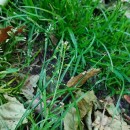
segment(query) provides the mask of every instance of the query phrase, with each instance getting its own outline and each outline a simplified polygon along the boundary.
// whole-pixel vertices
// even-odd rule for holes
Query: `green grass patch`
[[[25,33],[14,36],[4,43],[0,43],[3,52],[0,52],[0,94],[7,93],[11,93],[16,96],[18,95],[25,79],[20,80],[21,75],[26,72],[30,75],[31,71],[30,66],[34,63],[37,57],[41,56],[40,73],[39,72],[40,78],[38,84],[38,88],[37,92],[41,97],[41,102],[38,103],[44,102],[44,111],[42,107],[37,119],[33,117],[34,108],[30,111],[29,106],[24,116],[29,118],[30,123],[30,128],[35,130],[50,129],[62,129],[63,119],[69,108],[69,106],[75,106],[76,102],[74,99],[73,92],[75,88],[68,89],[65,85],[69,78],[93,67],[101,69],[101,73],[92,80],[89,80],[86,85],[88,89],[83,89],[84,91],[93,89],[97,94],[100,91],[106,91],[107,95],[119,95],[119,102],[122,95],[128,93],[130,78],[130,44],[129,46],[130,38],[130,19],[126,18],[122,9],[122,3],[117,2],[116,6],[110,8],[104,4],[101,5],[99,1],[83,0],[38,0],[36,1],[28,0],[18,1],[10,1],[7,6],[3,7],[2,8],[0,20],[2,27],[11,26],[17,27],[26,26]],[[53,111],[53,104],[60,103],[59,98],[61,95],[63,102],[67,98],[66,94],[73,99],[73,103],[65,105],[63,109],[59,104]],[[52,34],[56,38],[58,42],[54,44],[51,38]],[[45,103],[51,98],[51,102],[49,104]],[[53,90],[50,89],[51,85],[56,87],[52,87]],[[49,88],[51,92],[47,92]],[[62,89],[59,87],[62,85]],[[50,77],[48,81],[48,76]]]

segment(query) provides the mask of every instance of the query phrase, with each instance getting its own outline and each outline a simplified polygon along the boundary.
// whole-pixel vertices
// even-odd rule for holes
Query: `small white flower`
[[[62,42],[62,43],[64,47],[64,49],[67,49],[65,50],[69,49],[68,42],[68,41],[63,42],[65,41]]]

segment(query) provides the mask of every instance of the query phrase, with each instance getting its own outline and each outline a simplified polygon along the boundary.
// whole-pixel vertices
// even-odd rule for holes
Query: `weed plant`
[[[12,25],[16,27],[22,26],[26,26],[27,33],[26,34],[26,41],[23,45],[27,47],[23,52],[22,48],[17,48],[17,46],[21,41],[17,41],[17,39],[11,39],[9,43],[2,43],[2,47],[6,44],[6,48],[3,52],[2,58],[0,60],[0,77],[1,81],[0,86],[0,93],[8,92],[12,93],[10,82],[14,82],[12,78],[9,80],[4,80],[12,75],[21,73],[24,68],[30,66],[33,61],[39,54],[41,50],[45,50],[42,53],[43,59],[38,86],[38,91],[36,96],[41,95],[41,100],[44,104],[44,106],[39,113],[38,119],[34,119],[33,108],[30,112],[29,106],[23,118],[27,117],[31,122],[30,126],[32,130],[55,129],[62,129],[64,116],[70,108],[76,104],[77,100],[75,100],[73,94],[74,88],[62,87],[65,89],[59,89],[60,85],[64,83],[64,79],[67,74],[69,75],[68,79],[75,75],[93,67],[101,69],[101,73],[97,76],[94,84],[89,80],[87,85],[89,90],[93,89],[97,94],[101,91],[106,91],[106,93],[113,96],[114,94],[120,95],[117,104],[118,107],[120,99],[123,94],[129,93],[130,73],[129,69],[130,57],[130,20],[124,16],[124,12],[121,7],[123,3],[117,2],[116,5],[111,9],[104,5],[100,7],[100,1],[84,0],[39,0],[35,1],[31,0],[17,0],[13,1],[10,1],[8,5],[2,8],[1,18],[0,21],[3,26],[7,26]],[[72,103],[61,108],[60,102],[65,101],[68,95],[73,99]],[[55,87],[51,94],[48,94],[47,89],[52,81],[55,85]],[[23,61],[17,60],[17,65],[13,66],[17,59],[14,57],[14,52],[19,52],[19,58]],[[58,41],[58,43],[54,44],[49,37],[54,34]],[[54,66],[53,70],[51,73],[51,78],[47,80],[48,73],[50,66]],[[37,43],[36,40],[42,33],[44,38],[40,37],[43,40]],[[48,50],[54,50],[50,58],[48,60]],[[40,48],[35,52],[34,51],[37,44],[40,44]],[[49,97],[53,97],[49,105],[45,102],[51,98]],[[18,89],[23,86],[18,82],[16,88]],[[59,105],[53,110],[53,106],[58,103]],[[53,65],[53,60],[56,60],[55,65]],[[59,97],[62,97],[62,101],[59,101]],[[31,56],[32,52],[36,54]],[[18,125],[22,122],[22,118]],[[26,53],[26,56],[22,55]],[[65,97],[66,93],[69,93]]]

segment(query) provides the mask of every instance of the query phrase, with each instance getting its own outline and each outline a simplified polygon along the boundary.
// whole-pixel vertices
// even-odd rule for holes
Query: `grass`
[[[51,125],[51,130],[59,129],[63,130],[62,125],[64,116],[70,108],[70,106],[75,106],[77,100],[75,100],[73,94],[74,88],[67,89],[64,84],[69,78],[93,67],[102,69],[101,73],[96,78],[95,84],[91,80],[87,82],[88,90],[92,89],[97,93],[103,90],[109,95],[113,96],[116,95],[120,95],[117,103],[117,107],[123,94],[130,94],[128,92],[130,80],[129,64],[130,60],[130,44],[129,46],[130,38],[130,20],[125,17],[124,13],[121,9],[122,3],[118,3],[112,9],[108,7],[100,7],[99,1],[93,2],[90,0],[84,0],[80,1],[76,0],[53,0],[55,1],[47,0],[36,0],[38,1],[27,0],[19,1],[17,0],[16,2],[10,1],[6,7],[3,7],[0,20],[1,22],[1,26],[5,27],[11,25],[15,27],[26,26],[26,32],[16,37],[12,37],[9,41],[1,44],[1,48],[3,49],[0,60],[0,80],[1,78],[0,87],[0,96],[4,93],[9,93],[16,96],[23,84],[23,81],[19,80],[19,75],[22,74],[26,67],[28,70],[28,74],[30,73],[29,69],[31,65],[40,54],[42,55],[42,62],[39,82],[38,83],[38,88],[36,98],[39,94],[44,105],[44,111],[42,107],[37,120],[34,117],[32,108],[30,112],[29,106],[24,116],[29,119],[31,129],[38,130],[49,129]],[[68,95],[73,99],[72,103],[63,107],[61,107],[60,102],[65,102]],[[54,34],[58,41],[58,43],[54,44],[49,37]],[[54,111],[54,104],[58,104]],[[52,98],[49,104],[46,102]],[[60,88],[61,84],[64,85],[62,89]],[[51,76],[48,81],[47,76]],[[18,129],[24,129],[23,126]],[[62,96],[62,100],[58,99]],[[22,121],[22,118],[19,123],[19,125]],[[24,40],[25,36],[27,40]],[[52,91],[49,87],[52,87]]]

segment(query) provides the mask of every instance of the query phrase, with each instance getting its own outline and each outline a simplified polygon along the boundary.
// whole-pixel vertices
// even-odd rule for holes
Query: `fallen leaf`
[[[86,124],[86,126],[88,130],[92,130],[92,114],[93,110],[97,108],[98,105],[99,107],[98,101],[97,103],[97,98],[94,93],[93,91],[87,91],[86,93],[79,91],[76,93],[76,96],[77,98],[82,96],[84,95],[83,99],[81,99],[78,103],[78,107],[80,112],[80,116],[82,120],[84,117],[84,120]]]
[[[54,46],[55,45],[58,43],[58,40],[54,34],[51,34],[50,37],[51,40]]]
[[[85,71],[76,76],[71,78],[67,83],[68,88],[69,87],[76,86],[76,84],[78,88],[79,87],[83,85],[87,80],[95,75],[100,72],[100,69],[97,69],[93,68],[87,71]]]
[[[116,108],[111,97],[109,95],[108,98],[107,96],[103,102],[102,100],[103,107],[104,105],[104,110],[108,112],[110,116],[115,116],[113,117],[118,118],[120,113],[118,108]]]
[[[37,85],[37,83],[39,79],[39,75],[32,75],[28,77],[23,86],[21,90],[23,95],[28,99],[31,100],[29,99],[33,99],[34,93],[33,95],[34,89]]]
[[[64,130],[78,130],[78,117],[76,112],[76,108],[74,107],[73,107],[69,110],[71,111],[68,111],[64,118]]]
[[[8,27],[0,29],[0,43],[5,41],[10,37],[8,33],[10,30],[13,34],[12,29],[14,28],[12,26],[8,26]],[[17,33],[22,33],[24,28],[26,27],[24,26],[20,27],[22,28],[18,28],[14,34],[15,35],[19,34]]]
[[[130,96],[128,95],[124,95],[124,99],[130,104]]]
[[[124,122],[122,118],[121,117],[118,119],[106,116],[107,115],[102,115],[104,114],[99,111],[96,111],[95,114],[95,120],[92,125],[94,130],[130,130],[130,126],[126,124],[128,123]]]
[[[107,97],[104,101],[100,102],[102,103],[104,107],[102,111],[104,112],[102,112],[98,110],[94,112],[95,117],[95,121],[92,124],[94,130],[130,130],[130,126],[128,126],[126,122],[123,120],[122,116],[115,106],[112,99],[109,97]],[[105,112],[109,113],[109,116],[105,114],[107,113]]]
[[[11,130],[15,130],[16,126],[25,112],[27,110],[25,109],[24,108],[23,104],[21,104],[15,97],[11,97],[6,95],[4,96],[7,101],[8,99],[8,102],[0,106],[0,130],[7,130],[7,129]],[[22,123],[23,124],[27,123],[27,119],[25,118]]]
[[[78,128],[81,126],[83,129],[84,125],[82,121],[82,119],[86,116],[88,117],[86,118],[87,126],[88,130],[93,130],[91,128],[92,122],[91,116],[93,109],[94,105],[97,100],[96,96],[95,96],[93,91],[89,91],[85,93],[84,93],[80,91],[78,91],[77,93],[76,91],[76,96],[75,98],[77,99],[82,96],[84,97],[77,103],[77,104],[80,114],[80,124],[77,122],[79,122],[78,119],[78,112],[76,112],[76,108],[74,107],[71,108],[70,111],[69,110],[65,116],[64,121],[64,130],[79,130]]]
[[[76,92],[76,98],[78,98],[84,95],[84,97],[78,102],[78,106],[80,113],[82,119],[90,110],[92,110],[92,109],[94,105],[96,101],[97,103],[97,99],[96,96],[95,96],[93,91],[89,91],[85,93],[80,91]]]
[[[8,32],[12,30],[10,29],[14,28],[12,26],[8,26],[8,27],[1,29],[0,30],[0,42],[2,42],[6,41],[9,37]]]
[[[130,126],[128,125],[127,124],[124,119],[123,119],[121,114],[119,108],[117,109],[113,102],[112,98],[108,97],[106,97],[106,99],[98,101],[96,96],[95,96],[93,91],[89,91],[85,93],[80,90],[75,92],[75,99],[77,102],[78,100],[77,105],[79,112],[76,112],[77,109],[74,107],[68,112],[67,113],[65,116],[64,124],[65,130],[79,130],[79,126],[78,122],[80,122],[83,129],[92,130],[130,130]],[[71,86],[75,85],[75,81],[76,83],[83,75],[82,73],[78,75],[75,80],[73,78],[73,82],[70,82],[70,86],[73,85]],[[86,76],[87,78],[92,76],[94,74],[90,74],[90,72],[88,77],[88,75]],[[76,114],[79,113],[80,113],[80,117]],[[77,116],[79,120],[77,123]],[[83,81],[80,85],[82,85]],[[86,127],[86,128],[83,127],[87,126]],[[72,127],[75,126],[77,127]]]

